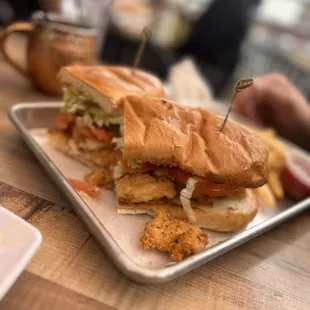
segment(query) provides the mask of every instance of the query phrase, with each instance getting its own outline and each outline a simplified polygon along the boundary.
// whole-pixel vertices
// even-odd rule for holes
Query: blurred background
[[[61,13],[88,27],[98,27],[98,56],[101,62],[131,65],[138,46],[141,40],[141,31],[144,26],[149,26],[152,30],[152,35],[141,62],[141,67],[154,73],[163,79],[167,79],[170,67],[185,57],[190,56],[200,74],[210,86],[212,93],[218,98],[223,98],[229,94],[234,83],[241,78],[252,77],[274,71],[284,73],[309,99],[310,95],[310,27],[310,0],[161,0],[44,0],[33,0],[21,1],[0,0],[0,25],[5,26],[17,20],[28,20],[35,11],[40,10]]]

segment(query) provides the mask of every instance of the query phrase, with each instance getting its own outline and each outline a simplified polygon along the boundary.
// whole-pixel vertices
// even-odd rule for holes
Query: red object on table
[[[288,153],[286,157],[285,165],[283,170],[281,174],[281,180],[285,191],[287,195],[288,195],[292,198],[297,200],[301,200],[306,198],[310,196],[310,157],[309,157],[294,153]]]

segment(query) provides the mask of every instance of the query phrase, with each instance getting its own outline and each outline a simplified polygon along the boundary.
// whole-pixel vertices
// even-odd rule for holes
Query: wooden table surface
[[[43,236],[43,244],[26,269],[0,304],[0,310],[37,309],[59,309],[62,305],[66,310],[91,309],[228,309],[310,309],[310,212],[305,212],[282,225],[212,261],[176,280],[161,285],[143,285],[132,282],[116,269],[110,260],[70,208],[68,204],[58,192],[55,186],[42,169],[7,118],[6,114],[9,107],[17,102],[51,100],[55,99],[42,95],[0,59],[0,204],[22,217],[39,229]]]

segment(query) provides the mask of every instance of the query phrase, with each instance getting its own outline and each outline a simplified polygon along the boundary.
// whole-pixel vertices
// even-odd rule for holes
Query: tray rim
[[[32,102],[15,104],[9,109],[8,116],[30,149],[35,155],[42,166],[56,184],[60,190],[72,205],[77,214],[97,240],[104,249],[114,264],[128,277],[136,282],[145,283],[161,283],[169,281],[183,275],[196,268],[263,233],[305,210],[310,206],[310,197],[292,206],[288,209],[263,222],[245,230],[226,240],[222,241],[203,252],[193,255],[179,263],[156,269],[142,266],[134,262],[119,246],[110,234],[83,200],[71,186],[63,175],[32,137],[30,136],[26,127],[18,117],[17,113],[21,110],[54,108],[58,109],[62,106],[62,102]]]

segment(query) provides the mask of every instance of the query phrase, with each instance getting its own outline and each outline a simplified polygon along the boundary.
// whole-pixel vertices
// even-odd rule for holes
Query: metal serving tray
[[[10,118],[21,134],[23,138],[48,173],[71,203],[77,213],[111,258],[118,268],[130,278],[138,282],[147,283],[160,283],[176,278],[253,238],[307,209],[310,205],[310,197],[296,204],[287,198],[278,203],[278,207],[274,209],[262,207],[253,221],[242,231],[235,233],[226,233],[208,232],[210,242],[204,251],[187,258],[179,263],[171,263],[167,254],[154,250],[142,250],[139,245],[139,233],[143,230],[145,222],[151,218],[146,215],[118,215],[115,210],[115,198],[113,192],[103,189],[100,199],[85,200],[67,182],[66,177],[81,178],[90,170],[70,158],[61,154],[48,145],[46,139],[46,128],[52,127],[59,110],[62,104],[58,102],[29,103],[14,105],[9,112]]]

